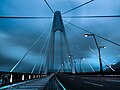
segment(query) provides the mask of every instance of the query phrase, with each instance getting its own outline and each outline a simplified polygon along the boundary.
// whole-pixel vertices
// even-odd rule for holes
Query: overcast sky
[[[53,19],[51,18],[49,19],[0,19],[0,70],[3,71],[10,71],[10,70],[22,57],[38,37],[40,35],[41,35],[44,31],[45,33],[36,45],[15,70],[15,72],[21,71],[26,72],[31,72],[32,68],[37,60],[37,66],[35,70],[37,72],[40,66],[45,63],[46,57],[46,52],[48,45],[52,23]],[[98,57],[94,54],[97,54],[97,50],[94,41],[92,37],[85,38],[84,35],[88,32],[85,32],[65,22],[64,23],[65,29],[73,59],[74,61],[75,59],[77,63],[77,67],[79,70],[79,58],[86,58],[91,65],[92,65],[95,70],[99,70],[99,64]],[[85,18],[76,19],[74,18],[63,18],[63,20],[65,20],[71,23],[83,28],[96,34],[106,38],[120,44],[120,18]],[[43,0],[1,0],[0,3],[0,16],[49,16],[53,17],[53,14],[47,6]],[[94,0],[94,1],[82,7],[61,16],[75,16],[96,15],[120,15],[120,0]],[[103,45],[107,47],[106,49],[101,49],[101,53],[102,59],[108,63],[108,64],[112,64],[116,63],[120,61],[120,47],[111,43],[100,38],[96,37],[97,40],[99,45]],[[47,0],[50,5],[54,11],[55,11],[59,10],[61,13],[73,8],[84,3],[88,1],[89,0]],[[61,64],[60,60],[60,45],[59,40],[60,42],[60,35],[58,31],[56,34],[55,55],[55,65],[56,69],[59,68]],[[83,60],[82,62],[84,67],[86,71],[89,71],[90,69],[87,63]],[[39,54],[44,44],[45,42],[45,46],[41,54]],[[66,57],[66,53],[64,50],[64,57]],[[105,64],[103,62],[103,68],[105,68]],[[67,58],[63,59],[67,61]]]

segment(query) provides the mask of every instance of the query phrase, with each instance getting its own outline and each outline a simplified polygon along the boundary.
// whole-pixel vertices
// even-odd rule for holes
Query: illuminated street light
[[[71,56],[72,55],[67,56],[70,58]]]
[[[88,35],[86,34],[83,36],[88,37]]]
[[[76,63],[77,63],[74,59],[73,63],[74,62],[75,74],[77,70],[76,69]]]
[[[99,46],[95,36],[94,34],[84,34],[85,37],[92,36],[93,37],[98,51],[99,57],[100,69],[101,74],[103,75],[103,71],[102,64],[101,56],[100,49],[103,48],[107,48],[104,46]]]
[[[92,36],[95,34],[84,34],[85,37]]]
[[[99,48],[106,48],[106,46],[99,46]]]

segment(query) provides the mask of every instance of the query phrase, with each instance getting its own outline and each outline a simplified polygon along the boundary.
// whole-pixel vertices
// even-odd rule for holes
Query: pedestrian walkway
[[[41,78],[33,80],[31,80],[19,83],[11,85],[6,86],[1,88],[0,89],[13,90],[42,90],[46,85],[54,74],[51,74],[51,75]]]

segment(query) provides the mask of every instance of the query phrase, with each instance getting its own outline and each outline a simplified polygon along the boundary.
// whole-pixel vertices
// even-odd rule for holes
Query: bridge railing
[[[25,81],[39,78],[47,76],[48,75],[42,74],[36,74],[26,73],[22,73],[8,72],[0,72],[0,86],[3,86],[12,84]]]
[[[83,73],[85,72],[77,73],[62,73],[64,74],[77,75],[90,76],[113,76],[120,77],[120,72],[114,72],[110,71],[112,72],[103,72],[101,75],[101,72],[87,72]]]

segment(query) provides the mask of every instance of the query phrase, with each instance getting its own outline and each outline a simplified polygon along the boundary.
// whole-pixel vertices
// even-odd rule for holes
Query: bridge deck
[[[93,90],[120,90],[120,78],[118,77],[107,77],[93,76],[87,76],[73,75],[66,75],[62,74],[64,75],[57,75],[58,80],[59,80],[66,89],[67,90],[90,90],[88,89]]]

